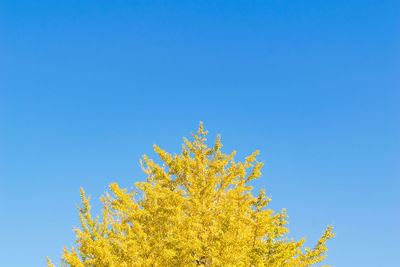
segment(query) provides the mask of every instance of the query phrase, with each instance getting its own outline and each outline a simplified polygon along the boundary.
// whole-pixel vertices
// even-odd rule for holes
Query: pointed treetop
[[[203,123],[201,120],[199,123],[199,128],[196,133],[198,135],[204,136],[207,135],[208,131],[204,129]]]
[[[199,123],[199,127],[196,133],[191,133],[192,137],[195,139],[191,144],[193,150],[192,152],[196,154],[197,153],[193,151],[204,151],[206,148],[207,150],[207,145],[205,143],[207,139],[204,137],[207,135],[208,131],[204,129],[203,124],[204,123],[200,121]],[[190,147],[190,146],[188,143],[187,139],[184,138],[185,143]]]

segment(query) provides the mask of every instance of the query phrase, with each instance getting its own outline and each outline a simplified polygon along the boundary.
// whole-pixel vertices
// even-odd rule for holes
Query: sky
[[[307,237],[307,245],[313,246],[328,224],[333,224],[338,235],[328,243],[328,259],[323,263],[335,266],[393,266],[398,261],[400,206],[399,188],[400,162],[400,1],[390,1],[111,1],[2,1],[0,6],[0,255],[3,266],[45,266],[46,255],[59,264],[63,246],[71,247],[75,239],[72,228],[78,225],[79,188],[83,187],[92,200],[95,212],[99,210],[101,196],[112,181],[128,188],[145,179],[138,161],[143,154],[156,158],[151,146],[156,144],[172,153],[180,153],[182,138],[196,131],[201,120],[209,131],[210,144],[221,133],[224,152],[237,151],[238,161],[257,149],[261,151],[259,159],[265,162],[262,177],[255,182],[255,189],[264,188],[272,199],[271,208],[278,211],[285,207],[289,216],[290,238]]]

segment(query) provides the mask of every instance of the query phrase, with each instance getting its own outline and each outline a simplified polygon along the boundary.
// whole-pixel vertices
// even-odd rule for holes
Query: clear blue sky
[[[239,159],[256,149],[262,150],[260,157],[266,164],[256,187],[265,187],[272,200],[271,207],[275,209],[287,208],[292,238],[308,237],[308,245],[313,246],[327,224],[334,224],[337,237],[330,242],[327,263],[337,266],[393,266],[398,263],[400,206],[399,194],[400,154],[400,1],[245,1],[0,1],[0,246],[1,266],[44,266],[46,255],[58,263],[64,246],[70,246],[74,239],[72,227],[78,225],[79,187],[84,187],[98,209],[100,196],[112,181],[128,187],[145,178],[138,165],[142,153],[154,157],[151,145],[155,143],[171,152],[179,152],[183,137],[196,130],[199,121],[204,121],[212,139],[221,134],[225,152],[238,151]]]

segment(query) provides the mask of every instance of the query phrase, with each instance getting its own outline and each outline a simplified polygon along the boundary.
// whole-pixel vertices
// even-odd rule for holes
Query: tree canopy
[[[267,207],[271,199],[266,196],[265,190],[261,190],[254,197],[249,182],[260,177],[263,163],[256,160],[258,150],[239,163],[234,160],[235,152],[226,155],[220,151],[222,146],[219,135],[211,148],[206,145],[206,131],[201,123],[198,131],[192,135],[192,142],[185,138],[181,154],[170,154],[154,144],[154,149],[164,163],[159,164],[144,155],[140,165],[147,176],[146,181],[135,183],[134,189],[121,189],[115,182],[108,187],[110,191],[101,197],[103,208],[101,216],[92,217],[89,199],[81,188],[82,205],[79,207],[81,227],[74,229],[76,233],[76,245],[69,250],[65,247],[62,257],[62,266],[116,266],[195,266],[199,265],[212,266],[310,266],[325,259],[327,250],[326,241],[335,235],[329,225],[313,249],[304,247],[305,238],[295,241],[286,237],[289,231],[286,211],[275,212]],[[48,266],[54,266],[49,259]]]

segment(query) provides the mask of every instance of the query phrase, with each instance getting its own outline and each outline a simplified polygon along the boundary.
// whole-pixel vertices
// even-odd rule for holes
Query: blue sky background
[[[292,238],[306,237],[312,247],[327,225],[334,224],[337,235],[329,244],[327,264],[338,266],[393,266],[398,262],[399,240],[400,108],[399,57],[400,1],[247,1],[0,1],[0,253],[2,266],[45,266],[45,255],[59,262],[63,246],[70,246],[75,238],[71,228],[78,225],[79,187],[83,187],[92,198],[97,211],[100,196],[113,181],[127,188],[144,179],[138,164],[142,153],[155,158],[151,145],[155,143],[171,152],[179,152],[183,137],[196,130],[200,120],[204,122],[212,140],[221,133],[225,152],[238,151],[238,158],[242,158],[254,150],[261,150],[260,159],[266,163],[256,188],[265,187],[272,200],[271,207],[277,210],[287,207]]]

